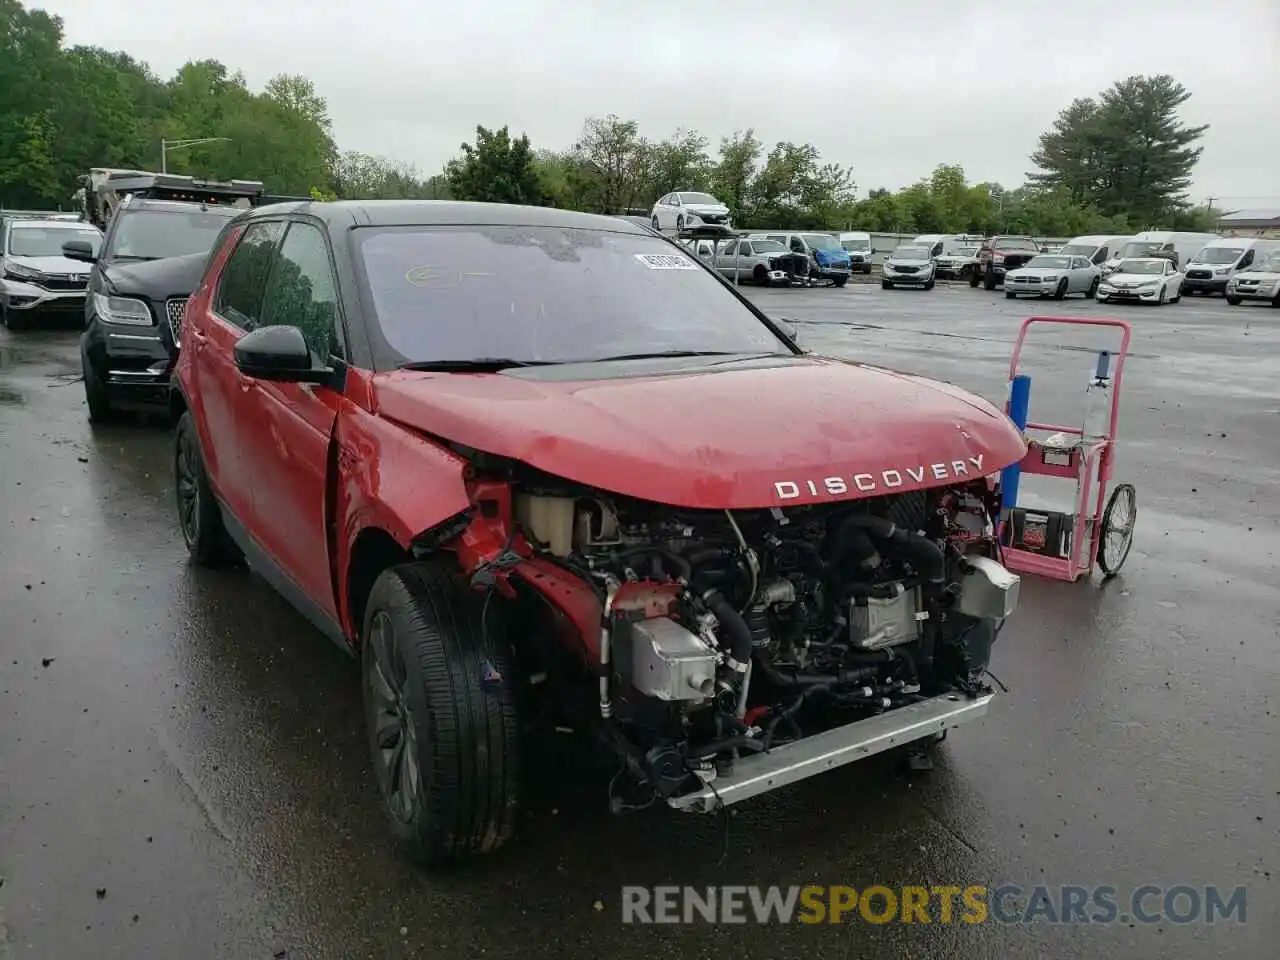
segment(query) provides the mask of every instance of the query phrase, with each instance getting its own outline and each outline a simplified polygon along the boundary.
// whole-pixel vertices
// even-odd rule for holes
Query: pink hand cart
[[[1002,511],[1001,534],[1005,565],[1013,571],[1073,582],[1092,573],[1096,561],[1105,579],[1115,575],[1126,560],[1132,545],[1137,512],[1135,487],[1127,483],[1117,484],[1102,509],[1112,472],[1123,371],[1131,336],[1131,325],[1124,320],[1071,317],[1032,316],[1021,324],[1010,363],[1009,380],[1012,385],[1019,372],[1019,362],[1029,328],[1035,323],[1115,327],[1122,331],[1120,347],[1114,355],[1114,378],[1110,373],[1111,352],[1100,351],[1096,372],[1089,382],[1089,400],[1108,399],[1104,415],[1101,407],[1092,429],[1088,410],[1080,428],[1027,421],[1024,431],[1029,449],[1020,464],[1020,474],[1075,479],[1077,486],[1074,513],[1017,506]],[[1011,400],[1006,403],[1006,413],[1012,415]],[[1046,439],[1035,434],[1053,433]]]

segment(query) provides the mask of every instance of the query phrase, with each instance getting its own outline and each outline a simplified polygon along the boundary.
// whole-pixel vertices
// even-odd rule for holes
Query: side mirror
[[[332,370],[313,367],[311,354],[301,330],[294,326],[269,326],[256,329],[246,334],[237,341],[234,348],[235,365],[245,376],[264,380],[301,383],[323,383],[329,380]]]
[[[89,242],[82,240],[72,240],[64,243],[61,248],[63,256],[69,259],[87,263],[96,263],[97,259]]]

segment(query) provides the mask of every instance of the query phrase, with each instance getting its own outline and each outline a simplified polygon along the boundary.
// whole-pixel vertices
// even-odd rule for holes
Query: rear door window
[[[261,311],[265,290],[280,240],[284,233],[285,225],[282,221],[253,222],[245,231],[223,270],[215,296],[214,309],[222,318],[242,329],[253,329],[261,319]]]

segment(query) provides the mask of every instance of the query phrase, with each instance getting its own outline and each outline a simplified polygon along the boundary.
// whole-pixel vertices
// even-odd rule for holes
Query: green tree
[[[1186,190],[1203,149],[1195,145],[1208,129],[1208,125],[1188,126],[1179,119],[1178,109],[1190,99],[1190,92],[1168,74],[1149,76],[1134,75],[1115,83],[1096,100],[1078,99],[1060,113],[1051,130],[1042,135],[1031,160],[1040,170],[1029,175],[1030,183],[1078,205],[1095,207],[1104,216],[1126,215],[1135,224],[1146,225],[1171,217],[1186,207]]]
[[[540,205],[546,202],[546,195],[535,162],[528,135],[512,138],[506,125],[493,131],[477,125],[475,145],[462,143],[463,155],[447,164],[446,175],[452,195],[457,199],[505,203]]]
[[[710,171],[711,186],[716,196],[729,206],[736,220],[742,220],[746,213],[763,146],[756,137],[752,128],[721,139],[718,161]]]
[[[585,208],[598,213],[615,214],[650,199],[646,194],[650,176],[650,145],[639,135],[637,122],[611,115],[601,118],[589,117],[585,122],[581,135],[571,151],[576,162],[573,175],[577,178],[576,190],[585,201]]]

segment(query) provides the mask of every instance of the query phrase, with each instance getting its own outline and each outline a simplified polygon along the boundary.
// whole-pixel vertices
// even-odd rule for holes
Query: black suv
[[[198,284],[211,249],[224,225],[243,210],[237,207],[134,197],[128,197],[118,206],[107,227],[100,256],[94,257],[87,244],[68,243],[63,249],[69,257],[93,264],[85,304],[86,330],[80,339],[85,391],[91,422],[110,420],[117,411],[167,409],[170,372],[177,355],[185,301]]]

